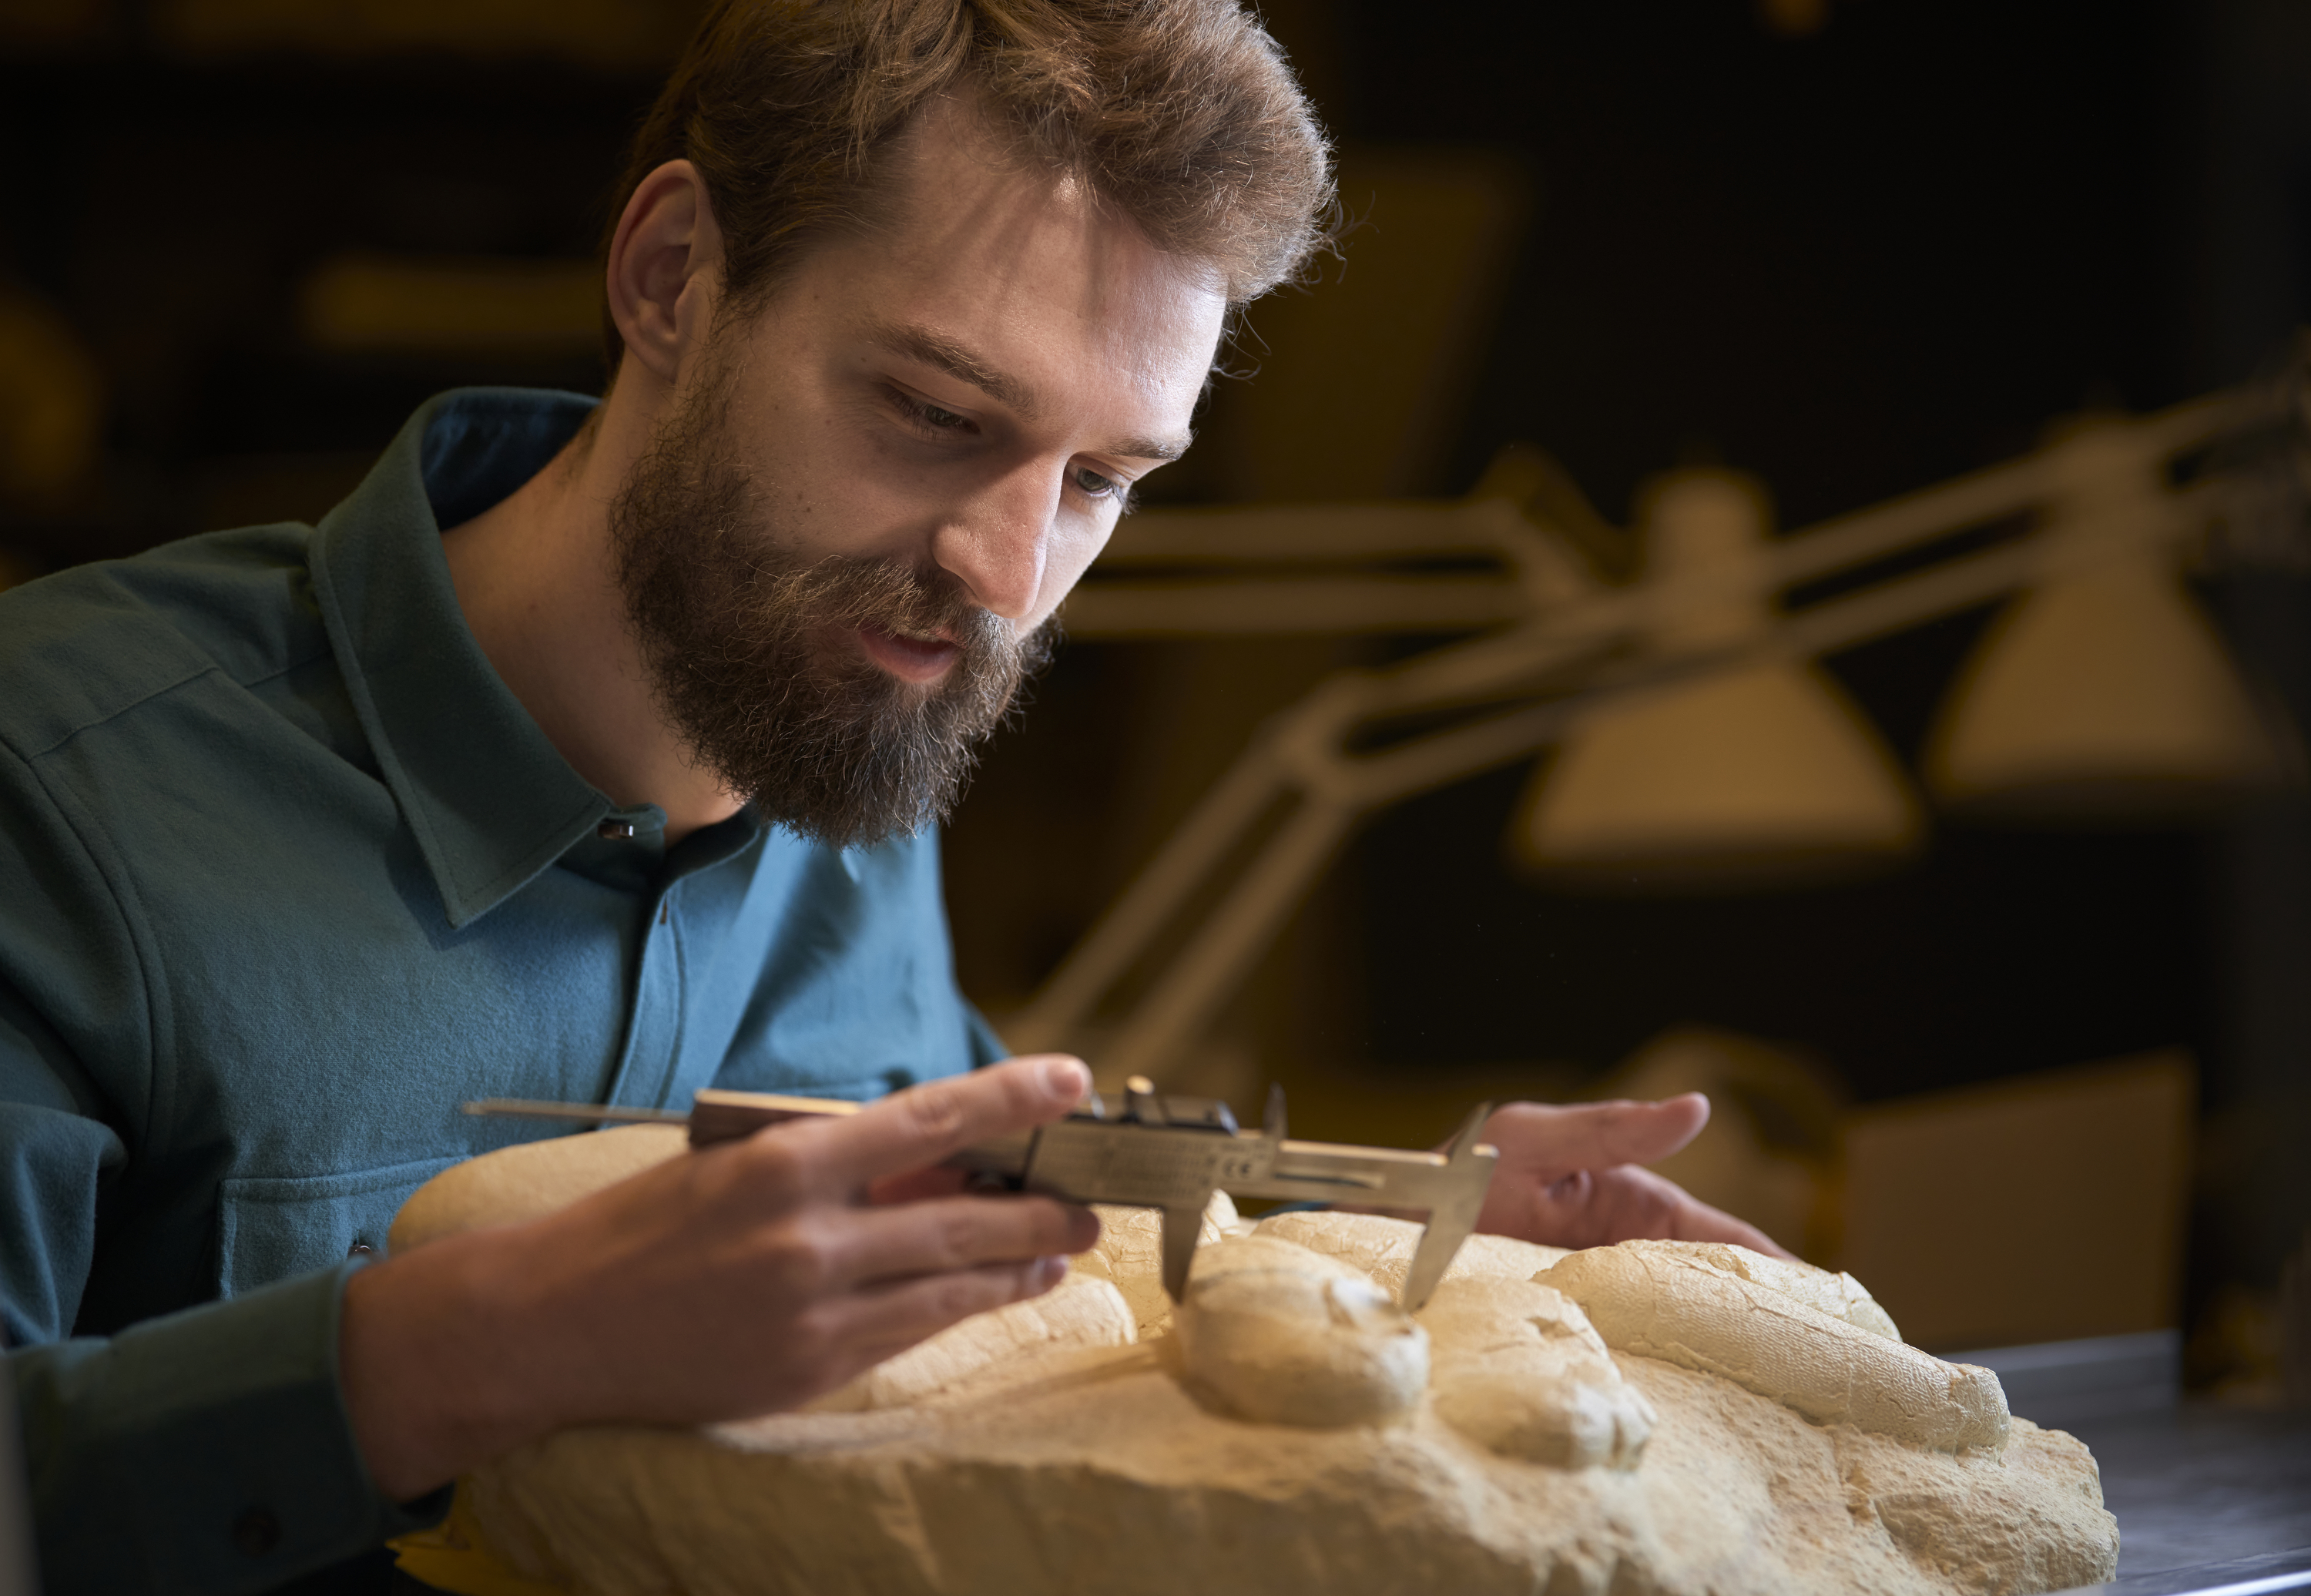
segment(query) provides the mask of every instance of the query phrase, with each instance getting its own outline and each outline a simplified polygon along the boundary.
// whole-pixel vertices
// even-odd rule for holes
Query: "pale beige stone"
[[[403,1252],[434,1238],[490,1225],[519,1223],[553,1213],[589,1194],[686,1151],[687,1131],[683,1126],[645,1124],[579,1132],[509,1147],[452,1166],[426,1182],[402,1207],[388,1229],[388,1252]]]
[[[1491,1234],[1477,1234],[1466,1237],[1440,1279],[1487,1278],[1527,1281],[1570,1254],[1571,1250]]]
[[[1252,1234],[1279,1238],[1346,1262],[1381,1283],[1400,1302],[1416,1249],[1424,1235],[1424,1224],[1384,1216],[1305,1209],[1260,1220]],[[1450,1279],[1477,1277],[1528,1279],[1567,1256],[1567,1250],[1495,1235],[1475,1234],[1466,1237],[1441,1278]]]
[[[1371,1275],[1347,1260],[1308,1248],[1273,1232],[1259,1230],[1244,1237],[1221,1237],[1217,1243],[1199,1246],[1190,1271],[1190,1287],[1228,1274],[1250,1271],[1295,1271],[1323,1278],[1352,1281],[1367,1286],[1375,1284]]]
[[[1605,1345],[1579,1307],[1555,1290],[1529,1281],[1473,1275],[1443,1280],[1419,1317],[1433,1339],[1430,1398],[1438,1417],[1496,1453],[1564,1468],[1636,1468],[1657,1418],[1643,1396],[1625,1382]]]
[[[1995,1374],[1978,1366],[1948,1364],[1881,1335],[1864,1330],[1750,1278],[1722,1269],[1677,1243],[1637,1241],[1575,1252],[1538,1278],[1579,1303],[1612,1348],[1716,1374],[1783,1404],[1821,1424],[1850,1424],[1932,1450],[1998,1449],[2006,1438],[2010,1414]]]
[[[1263,1423],[1323,1428],[1391,1421],[1417,1405],[1429,1380],[1429,1336],[1373,1279],[1343,1263],[1273,1237],[1252,1235],[1201,1248],[1174,1322],[1182,1370],[1194,1388],[1235,1415]]]
[[[1071,1259],[1069,1271],[1108,1281],[1121,1292],[1134,1318],[1137,1337],[1147,1339],[1168,1331],[1174,1308],[1161,1278],[1162,1210],[1153,1208],[1093,1204],[1101,1223],[1101,1236],[1094,1248]],[[1239,1222],[1234,1207],[1225,1193],[1215,1193],[1199,1228],[1199,1252],[1225,1238]]]
[[[1243,1223],[1228,1192],[1216,1190],[1212,1195],[1205,1213],[1206,1220],[1224,1234],[1233,1234]]]
[[[632,1427],[578,1429],[518,1449],[462,1483],[475,1520],[500,1557],[531,1578],[590,1596],[1263,1596],[1321,1589],[1328,1596],[1644,1592],[1651,1596],[2005,1596],[2089,1583],[2110,1575],[2116,1562],[2114,1521],[2102,1507],[2093,1461],[2082,1445],[2014,1418],[2003,1450],[1948,1450],[1861,1424],[1818,1421],[1733,1376],[1632,1354],[1549,1280],[1527,1283],[1537,1252],[1550,1276],[1618,1248],[1570,1255],[1478,1242],[1466,1248],[1423,1315],[1435,1363],[1430,1391],[1391,1421],[1318,1428],[1251,1423],[1199,1401],[1180,1377],[1179,1343],[1091,1345],[1004,1331],[1014,1349],[907,1400],[847,1412],[786,1413],[700,1431]],[[1655,1417],[1639,1452],[1633,1422],[1596,1460],[1624,1466],[1570,1467],[1532,1461],[1521,1437],[1578,1433],[1577,1417],[1487,1430],[1487,1417],[1441,1397],[1463,1371],[1512,1366],[1542,1347],[1551,1377],[1610,1395]],[[1769,1341],[1758,1320],[1804,1325],[1867,1383],[1882,1372],[1847,1343],[1899,1356],[1910,1349],[1808,1306],[1808,1300],[1671,1247],[1657,1261],[1673,1293],[1738,1295],[1740,1312],[1720,1315]],[[1352,1215],[1303,1233],[1331,1243],[1330,1260],[1295,1257],[1278,1223],[1199,1259],[1197,1279],[1212,1285],[1254,1280],[1289,1259],[1293,1273],[1347,1284],[1340,1252],[1364,1249],[1383,1267],[1408,1259],[1415,1225]],[[1125,1295],[1156,1272],[1152,1229],[1067,1287],[1088,1307],[1102,1281]],[[1120,1334],[1127,1311],[1103,1295],[1094,1323]],[[532,1212],[536,1190],[506,1194]]]
[[[969,1318],[873,1367],[808,1405],[814,1411],[852,1411],[906,1406],[934,1400],[983,1394],[1039,1377],[1054,1354],[1129,1346],[1138,1339],[1132,1312],[1112,1283],[1073,1271],[1045,1295]]]
[[[1296,1211],[1260,1220],[1253,1234],[1288,1242],[1344,1262],[1379,1283],[1399,1300],[1422,1228],[1418,1224],[1382,1216],[1317,1211]]]
[[[1538,1592],[1696,1596],[2020,1596],[2108,1578],[2117,1539],[2083,1446],[2019,1420],[2005,1454],[1932,1452],[1846,1426],[1824,1426],[1717,1377],[1645,1358],[1618,1359],[1626,1379],[1662,1417],[1635,1470],[1551,1468],[1505,1459],[1473,1443],[1424,1405],[1398,1424],[1314,1430],[1245,1424],[1209,1412],[1138,1347],[1100,1353],[1088,1369],[986,1400],[863,1413],[784,1415],[700,1432],[630,1428],[568,1431],[499,1461],[469,1480],[469,1499],[495,1550],[529,1577],[599,1596],[1268,1596],[1303,1590],[1331,1596],[1529,1596]]]
[[[1794,1298],[1822,1313],[1876,1335],[1897,1341],[1902,1339],[1891,1317],[1852,1274],[1825,1270],[1801,1261],[1778,1259],[1732,1243],[1662,1240],[1647,1244],[1655,1250],[1675,1252]]]

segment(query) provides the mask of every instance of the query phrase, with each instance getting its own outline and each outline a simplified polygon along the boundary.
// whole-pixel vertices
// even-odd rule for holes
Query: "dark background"
[[[1339,125],[1350,136],[1479,143],[1515,152],[1537,190],[1536,219],[1461,440],[1454,486],[1509,439],[1536,439],[1565,460],[1607,515],[1624,521],[1639,479],[1697,447],[1766,478],[1794,527],[2025,451],[2049,419],[2094,401],[2148,410],[2244,376],[2265,350],[2200,360],[2192,321],[2207,131],[2193,99],[2205,13],[2157,5],[1909,5],[1855,0],[1794,38],[1739,4],[1501,7],[1450,30],[1401,30],[1380,5],[1337,7]],[[1600,1062],[1619,1057],[1668,1019],[1689,1016],[1811,1045],[1865,1098],[2213,1036],[2203,839],[2186,834],[2016,836],[1943,826],[1923,868],[1870,887],[1706,903],[1596,905],[1542,898],[1487,867],[1518,774],[1438,795],[1381,821],[1362,852],[1377,960],[1395,979],[1372,986],[1374,1049],[1394,1057],[1517,1056],[1538,1047]],[[1914,753],[1980,615],[1837,657],[1831,665],[1903,753]]]
[[[2052,419],[2090,404],[2144,411],[2249,378],[2311,302],[2311,13],[2284,0],[1849,0],[1774,16],[1737,0],[1413,6],[1280,0],[1268,14],[1348,151],[1481,150],[1528,197],[1499,295],[1419,493],[1462,493],[1503,442],[1544,445],[1617,523],[1646,475],[1700,457],[1758,473],[1794,528],[2027,450]],[[1701,1021],[1797,1045],[1865,1101],[2181,1043],[2201,1060],[2211,1169],[2193,1291],[2219,1275],[2267,1283],[2305,1221],[2304,1101],[2311,1042],[2311,824],[2291,800],[2194,829],[2015,833],[1940,823],[1922,861],[1888,878],[1835,889],[1679,902],[1600,902],[1540,893],[1503,868],[1500,839],[1524,772],[1455,787],[1379,816],[1350,848],[1225,1021],[1274,1072],[1399,1078],[1530,1065],[1557,1083],[1592,1077],[1669,1025]],[[222,48],[184,22],[228,0],[0,6],[0,134],[11,156],[0,282],[59,316],[102,372],[101,455],[74,484],[0,505],[0,550],[31,571],[119,554],[219,524],[319,513],[427,393],[464,381],[599,384],[592,353],[329,354],[300,336],[295,298],[317,264],[351,249],[412,256],[573,257],[593,248],[615,157],[693,8],[599,0],[638,44],[623,53],[555,48],[552,6],[477,0],[475,15],[539,19],[483,45],[345,39]],[[1079,643],[1062,655],[1023,729],[999,737],[950,841],[959,964],[966,988],[999,1015],[1021,1003],[1251,723],[1356,650]],[[1985,616],[1975,614],[1847,653],[1828,662],[1906,757]],[[2311,719],[2302,579],[2266,573],[2208,589],[2244,657]],[[1182,471],[1175,496],[1230,497],[1226,473]],[[1179,682],[1219,681],[1227,712],[1199,716]]]

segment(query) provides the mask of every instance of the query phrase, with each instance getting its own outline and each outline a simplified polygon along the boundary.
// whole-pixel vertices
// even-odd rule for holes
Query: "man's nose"
[[[1058,484],[1030,467],[1007,472],[942,522],[933,538],[935,563],[964,585],[981,606],[1007,619],[1019,622],[1033,614],[1042,594],[1059,500]]]

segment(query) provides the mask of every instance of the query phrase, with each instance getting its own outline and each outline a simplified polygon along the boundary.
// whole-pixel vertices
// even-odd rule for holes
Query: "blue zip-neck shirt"
[[[659,809],[620,809],[573,771],[498,676],[462,619],[439,536],[510,494],[575,434],[593,402],[573,395],[478,388],[440,396],[418,411],[357,492],[321,520],[214,534],[0,593],[0,1293],[27,1447],[45,1582],[50,1591],[253,1592],[361,1551],[440,1512],[383,1499],[354,1448],[336,1378],[336,1313],[345,1277],[381,1252],[393,1212],[432,1173],[539,1129],[460,1115],[461,1101],[499,1095],[678,1107],[704,1085],[860,1098],[991,1060],[1001,1050],[955,988],[934,833],[839,852],[745,813],[667,846]]]

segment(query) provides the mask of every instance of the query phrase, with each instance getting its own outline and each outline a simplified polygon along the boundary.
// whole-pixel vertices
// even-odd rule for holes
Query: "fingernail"
[[[1047,1093],[1053,1097],[1071,1103],[1080,1100],[1089,1088],[1088,1072],[1080,1062],[1070,1059],[1052,1059],[1042,1066],[1042,1077]]]
[[[1065,1257],[1044,1257],[1038,1260],[1035,1273],[1036,1290],[1048,1290],[1056,1286],[1067,1272],[1068,1261]]]
[[[1078,1208],[1070,1216],[1068,1249],[1071,1253],[1087,1251],[1097,1243],[1101,1234],[1101,1223],[1097,1216],[1089,1210]]]

